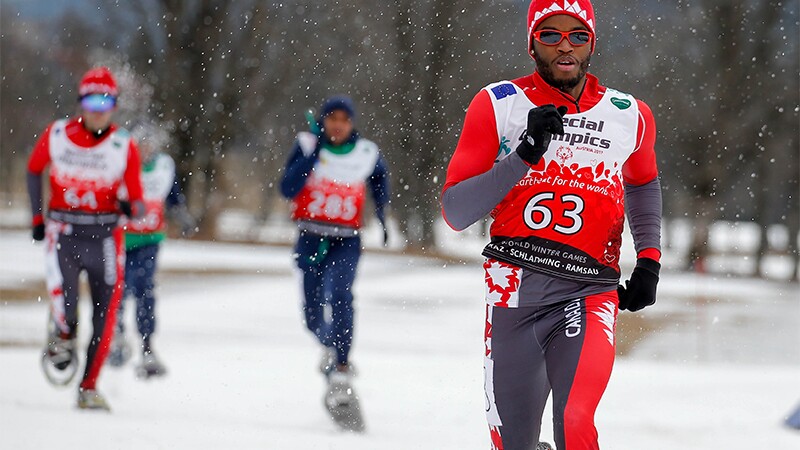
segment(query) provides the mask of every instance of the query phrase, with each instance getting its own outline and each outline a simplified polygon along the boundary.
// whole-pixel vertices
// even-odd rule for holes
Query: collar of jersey
[[[339,155],[343,155],[348,153],[352,151],[355,146],[355,142],[347,142],[340,145],[335,145],[328,143],[323,144],[323,148],[324,148],[334,154]]]
[[[77,145],[85,148],[89,148],[98,145],[111,135],[117,129],[116,125],[112,123],[106,131],[99,136],[87,130],[82,122],[82,120],[79,116],[69,120],[65,126],[65,131],[70,141]]]
[[[574,99],[571,95],[567,94],[548,84],[541,76],[538,72],[534,72],[528,79],[529,86],[534,87],[534,92],[526,91],[526,93],[533,103],[541,105],[549,103],[562,104],[558,101],[568,101],[567,105],[570,109],[568,113],[572,113],[586,111],[595,106],[602,98],[605,91],[605,87],[601,86],[597,77],[589,73],[586,74],[586,83],[582,92],[578,99]]]
[[[155,168],[156,162],[156,157],[154,156],[147,161],[142,165],[142,170],[146,172],[150,172],[151,171]]]

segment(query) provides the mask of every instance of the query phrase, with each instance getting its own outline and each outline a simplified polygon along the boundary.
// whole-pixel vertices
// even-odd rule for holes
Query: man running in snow
[[[367,189],[371,192],[375,207],[375,213],[383,228],[386,244],[385,207],[389,201],[389,185],[386,165],[375,143],[361,137],[354,129],[355,109],[349,97],[335,96],[324,102],[310,132],[300,132],[287,162],[280,186],[281,194],[292,201],[292,218],[297,224],[299,231],[294,257],[302,277],[304,323],[324,347],[320,368],[330,384],[324,401],[335,418],[341,406],[355,407],[344,420],[346,426],[360,431],[363,427],[351,381],[353,373],[349,358],[354,329],[354,311],[352,289],[361,252],[360,230]]]
[[[128,221],[125,225],[126,267],[125,272],[125,294],[119,308],[116,331],[108,361],[111,366],[122,366],[132,354],[125,337],[124,310],[124,298],[133,297],[136,303],[136,322],[141,341],[142,362],[137,368],[137,375],[141,378],[166,375],[166,368],[153,350],[152,337],[156,329],[156,316],[155,277],[160,244],[166,237],[166,214],[172,215],[180,224],[184,236],[193,234],[196,222],[189,213],[176,176],[175,163],[170,156],[160,151],[169,141],[168,133],[155,124],[143,124],[134,129],[133,134],[139,146],[142,161],[141,172],[145,210],[144,218]]]
[[[34,241],[45,241],[47,289],[50,297],[51,324],[45,355],[45,370],[69,371],[77,365],[75,340],[79,321],[78,308],[80,272],[86,271],[90,289],[93,331],[86,353],[85,371],[79,386],[77,407],[84,409],[109,409],[107,402],[96,389],[96,382],[108,353],[123,287],[124,254],[122,228],[117,225],[122,211],[116,194],[123,183],[128,187],[130,210],[125,212],[136,218],[141,217],[144,211],[139,173],[140,159],[137,147],[127,131],[112,122],[118,95],[117,83],[108,68],[101,67],[87,71],[79,85],[80,117],[55,121],[46,128],[35,145],[28,163],[28,189],[30,197]],[[48,165],[50,198],[47,210],[43,208],[42,187],[43,172]]]
[[[491,213],[491,241],[483,251],[486,284],[485,377],[486,410],[493,449],[531,449],[537,446],[546,399],[552,390],[555,442],[559,450],[598,449],[594,414],[608,382],[615,355],[615,327],[618,310],[637,311],[655,302],[660,263],[661,194],[654,148],[656,132],[653,115],[646,104],[628,94],[605,87],[587,70],[595,45],[595,15],[590,1],[532,0],[527,19],[528,51],[536,65],[534,73],[514,80],[496,82],[482,89],[469,104],[460,138],[449,165],[442,195],[443,216],[453,229],[462,230]],[[629,281],[618,287],[621,236],[627,212],[638,261]]]

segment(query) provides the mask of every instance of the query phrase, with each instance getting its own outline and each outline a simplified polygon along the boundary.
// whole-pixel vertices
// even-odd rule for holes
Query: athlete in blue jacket
[[[301,271],[304,296],[303,310],[306,325],[324,347],[323,360],[320,368],[330,383],[325,400],[329,410],[340,425],[359,431],[363,429],[357,399],[351,386],[352,370],[349,359],[354,327],[354,314],[352,288],[361,251],[360,230],[367,189],[371,192],[375,207],[375,214],[383,227],[386,244],[385,207],[390,200],[387,167],[375,143],[361,137],[354,129],[355,110],[352,101],[348,97],[336,96],[325,101],[315,122],[311,124],[312,132],[299,132],[280,185],[281,194],[292,201],[292,219],[298,224],[299,234],[294,255],[297,266]],[[330,320],[326,320],[325,306],[330,308]]]

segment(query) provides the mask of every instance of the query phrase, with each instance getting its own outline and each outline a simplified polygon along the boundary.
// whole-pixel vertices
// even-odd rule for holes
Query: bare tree
[[[68,13],[55,23],[46,24],[21,19],[15,15],[12,5],[4,5],[0,17],[0,66],[2,73],[0,80],[0,153],[0,190],[5,193],[16,193],[12,197],[23,198],[26,164],[29,153],[40,133],[51,122],[63,116],[74,114],[76,110],[78,79],[88,67],[86,60],[61,43],[69,38],[79,45],[85,45],[88,31],[79,17]]]
[[[732,220],[751,220],[759,224],[765,237],[767,228],[789,210],[800,215],[796,195],[792,200],[791,185],[797,190],[798,167],[796,158],[787,157],[787,149],[798,148],[797,133],[785,133],[797,120],[798,96],[796,78],[787,77],[787,70],[797,72],[797,44],[787,46],[786,38],[788,30],[781,32],[782,26],[793,26],[786,20],[789,6],[767,2],[709,1],[701,2],[703,9],[700,15],[711,19],[706,25],[716,37],[707,48],[702,63],[712,62],[715,66],[708,68],[715,83],[709,93],[710,108],[703,112],[711,117],[701,135],[706,145],[696,160],[701,163],[696,167],[698,201],[694,205],[694,214],[698,220],[691,259],[701,259],[707,253],[708,229],[711,221],[721,218]],[[762,240],[758,260],[767,253],[766,240]],[[786,64],[786,53],[794,54],[794,64]],[[776,79],[786,81],[775,83]]]
[[[275,201],[275,185],[297,131],[306,127],[303,111],[335,93],[350,94],[358,105],[357,128],[378,144],[389,162],[393,189],[391,211],[412,248],[431,248],[435,243],[434,225],[439,218],[439,194],[469,98],[490,82],[522,76],[534,69],[524,50],[527,2],[415,0],[328,2],[293,0],[281,2],[202,0],[145,0],[111,4],[98,1],[93,16],[74,12],[45,28],[12,20],[3,8],[0,62],[2,68],[0,174],[3,190],[22,190],[23,149],[30,148],[36,136],[29,131],[44,128],[54,108],[63,115],[75,111],[72,86],[100,48],[110,59],[122,61],[153,87],[153,98],[143,113],[170,128],[177,142],[173,149],[193,212],[204,217],[203,230],[211,234],[218,211],[238,203],[267,217]],[[607,85],[627,90],[646,101],[655,112],[659,132],[657,147],[667,217],[687,217],[695,221],[691,260],[700,260],[707,250],[707,231],[714,220],[756,221],[764,228],[777,223],[790,228],[790,251],[797,265],[798,157],[798,6],[795,2],[712,0],[665,2],[650,0],[637,3],[609,0],[598,17],[599,41],[592,68]],[[766,236],[760,254],[768,254]]]
[[[269,67],[262,55],[266,33],[269,29],[270,4],[260,7],[261,2],[230,2],[215,0],[189,2],[159,0],[145,6],[133,3],[116,12],[126,18],[131,11],[139,16],[139,22],[157,26],[141,27],[142,39],[131,43],[126,47],[131,55],[137,55],[135,62],[154,84],[156,95],[150,114],[158,118],[169,127],[175,138],[179,177],[185,185],[190,206],[201,219],[200,228],[209,237],[215,232],[217,217],[234,193],[231,184],[241,183],[239,172],[227,173],[226,155],[234,155],[236,146],[247,147],[258,133],[256,128],[261,122],[250,119],[263,102],[251,101],[258,96],[254,90],[263,87],[261,71]]]
[[[798,5],[794,2],[704,0],[697,2],[680,1],[672,3],[649,1],[634,5],[621,1],[608,5],[615,26],[600,28],[600,72],[609,85],[630,89],[653,108],[659,131],[657,151],[664,190],[665,214],[668,218],[686,217],[692,219],[694,234],[687,259],[689,269],[698,265],[708,253],[708,230],[715,220],[755,221],[765,230],[770,224],[779,223],[792,227],[792,219],[800,213],[798,202],[797,128],[798,118]],[[797,233],[795,225],[790,245],[797,249]]]

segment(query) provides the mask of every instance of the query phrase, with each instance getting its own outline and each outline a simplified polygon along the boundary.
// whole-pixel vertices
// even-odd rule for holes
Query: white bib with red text
[[[49,138],[51,194],[54,198],[52,204],[65,205],[71,209],[88,213],[116,211],[116,192],[123,179],[127,165],[130,142],[129,133],[123,129],[118,129],[96,146],[87,148],[77,145],[68,138],[65,131],[66,120],[58,120],[52,127]]]
[[[554,135],[544,156],[509,193],[492,213],[491,242],[484,250],[484,255],[523,267],[566,279],[599,283],[615,283],[619,277],[619,255],[624,218],[624,194],[621,168],[635,148],[638,122],[638,105],[632,96],[608,88],[601,100],[591,110],[564,116],[564,136]],[[518,142],[518,138],[526,126],[528,110],[535,106],[516,85],[507,81],[487,87],[493,103],[500,141],[498,161],[508,156]]]
[[[361,217],[366,194],[366,180],[374,171],[379,155],[377,145],[367,139],[359,138],[351,151],[344,154],[337,154],[322,146],[319,157],[302,190],[294,199],[292,205],[292,219],[297,220],[308,220],[339,225],[358,229],[361,225]],[[302,137],[298,135],[298,140],[302,141]]]
[[[142,219],[129,221],[125,226],[128,231],[140,233],[149,233],[162,230],[164,226],[164,219],[165,201],[171,190],[175,180],[175,164],[171,157],[163,153],[159,153],[154,156],[154,161],[146,166],[150,170],[142,170],[141,177],[143,192],[143,199],[145,206],[145,213]]]

